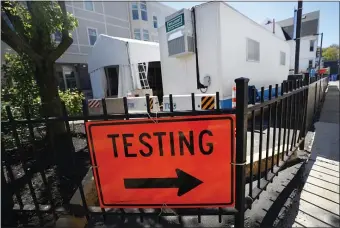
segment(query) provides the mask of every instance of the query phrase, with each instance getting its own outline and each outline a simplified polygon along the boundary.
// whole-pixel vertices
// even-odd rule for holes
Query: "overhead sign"
[[[169,32],[178,28],[184,25],[184,13],[182,13],[169,20],[165,22],[166,28],[166,32]]]
[[[234,160],[235,140],[234,130],[235,126],[235,119],[233,115],[217,115],[211,116],[161,118],[156,121],[151,119],[135,120],[88,122],[86,124],[89,146],[100,205],[104,207],[162,207],[166,205],[170,207],[203,207],[216,206],[223,207],[234,206],[235,185],[234,168],[231,164]]]

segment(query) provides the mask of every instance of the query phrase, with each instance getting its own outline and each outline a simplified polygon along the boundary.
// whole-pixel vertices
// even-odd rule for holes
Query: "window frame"
[[[280,51],[280,66],[285,66],[286,64],[286,53],[282,51]],[[282,61],[283,59],[284,63],[282,65]],[[283,56],[281,55],[284,54]],[[282,58],[283,57],[285,58]]]
[[[78,86],[76,72],[74,71],[70,71],[66,72],[62,71],[56,71],[56,75],[58,82],[58,87],[61,91],[65,91],[69,89],[71,90],[75,90],[78,89]],[[73,81],[75,86],[74,87],[70,87],[68,82],[72,81],[71,80]]]
[[[85,0],[83,1],[84,5],[84,9],[91,12],[95,12],[95,8],[94,3],[93,1],[87,1]],[[87,9],[86,7],[86,3],[92,3],[92,10]]]
[[[153,15],[153,28],[157,29],[158,27],[158,17],[155,15]],[[155,21],[156,23],[156,28],[155,25]]]
[[[141,29],[137,29],[135,28],[133,32],[134,32],[134,39],[138,40],[142,40],[142,36]],[[136,36],[136,31],[138,31],[140,39],[137,39]]]
[[[309,59],[308,62],[308,69],[314,68],[313,67],[313,61],[314,63],[313,59]],[[311,65],[310,63],[311,61]]]
[[[131,14],[132,20],[139,20],[139,7],[140,9],[138,2],[131,2]],[[137,11],[137,18],[135,19],[133,15],[135,14],[132,12]],[[136,8],[135,10],[134,6],[135,4]]]
[[[71,71],[73,72],[66,73],[64,74],[65,78],[65,80],[66,90],[70,89],[70,90],[74,89],[78,89],[77,81],[76,77],[75,72]],[[70,80],[74,81],[75,86],[73,87],[69,87],[69,83],[68,82],[72,81]],[[68,81],[69,80],[71,81]]]
[[[147,6],[147,2],[145,1],[140,1],[140,6],[141,16],[141,20],[146,21],[148,21],[148,17]],[[146,20],[144,19],[143,18],[143,12],[145,12],[146,16]],[[145,5],[145,9],[142,8],[142,5]]]
[[[249,62],[254,62],[259,63],[260,61],[261,56],[260,53],[260,42],[255,40],[248,37],[246,37],[246,61]],[[253,41],[257,43],[258,43],[258,60],[250,59],[249,58],[249,52],[248,54],[249,48],[249,41]]]
[[[151,41],[150,40],[150,34],[148,29],[142,29],[143,35],[143,41]],[[146,34],[148,35],[148,39],[146,40],[144,37],[145,34]],[[144,32],[146,31],[147,33]]]
[[[314,52],[315,48],[315,40],[310,40],[309,50],[310,52]],[[311,45],[312,44],[314,45]]]
[[[96,41],[98,37],[98,29],[96,28],[91,27],[87,27],[87,34],[89,45],[89,46],[94,46],[95,42],[93,45],[91,45],[90,36],[89,29],[92,29],[96,31]]]

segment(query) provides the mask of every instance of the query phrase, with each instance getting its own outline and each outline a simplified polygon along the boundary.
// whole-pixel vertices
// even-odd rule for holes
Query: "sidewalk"
[[[292,227],[340,227],[340,181],[339,177],[340,169],[339,138],[339,81],[329,82],[328,89],[319,122],[315,123],[315,136],[313,145],[311,151],[311,156],[307,164],[304,174],[307,178],[300,195],[300,199],[294,203],[298,204],[298,210]]]

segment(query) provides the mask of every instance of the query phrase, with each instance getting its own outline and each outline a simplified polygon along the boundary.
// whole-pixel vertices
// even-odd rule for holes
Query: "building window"
[[[260,60],[260,43],[254,40],[247,38],[247,61],[254,61],[259,62]]]
[[[310,52],[313,52],[314,50],[314,42],[315,44],[314,40],[310,40]]]
[[[147,14],[147,6],[145,1],[141,1],[143,2],[140,2],[141,12],[141,19],[145,21],[148,21]]]
[[[149,39],[149,31],[144,29],[143,30],[143,40],[148,41]]]
[[[92,28],[88,28],[88,31],[89,43],[91,46],[95,44],[97,37],[97,30]]]
[[[313,60],[309,60],[308,67],[310,70],[313,66]]]
[[[59,31],[58,31],[54,33],[54,41],[57,42],[61,42],[62,36],[61,32]]]
[[[74,72],[69,72],[71,73],[66,73],[65,76],[67,89],[73,89],[77,88],[77,86]]]
[[[57,72],[58,81],[59,85],[59,89],[63,91],[67,90],[68,89],[76,89],[77,87],[75,75],[76,74],[72,71],[73,72],[68,72],[63,75],[63,72]]]
[[[90,11],[94,11],[94,6],[92,1],[86,1],[84,2],[85,8],[85,9]]]
[[[153,24],[154,28],[158,28],[157,16],[153,16]]]
[[[285,64],[286,62],[286,53],[281,51],[280,54],[280,65],[287,65]]]
[[[141,40],[141,36],[140,29],[134,29],[134,38],[138,40]]]
[[[132,16],[133,20],[139,20],[138,5],[135,1],[133,4],[132,2]]]

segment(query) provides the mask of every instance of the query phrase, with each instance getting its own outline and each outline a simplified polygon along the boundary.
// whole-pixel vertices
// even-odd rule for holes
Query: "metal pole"
[[[319,64],[318,70],[322,69],[320,68],[321,66],[322,50],[322,46],[323,38],[323,33],[321,33],[321,37],[320,50],[319,58],[319,62],[318,66]]]
[[[235,207],[238,211],[235,216],[235,227],[240,228],[244,228],[244,224],[245,200],[245,183],[246,185],[245,172],[246,155],[247,145],[247,119],[248,95],[248,86],[249,78],[239,78],[235,80],[236,86],[236,165],[236,194]]]
[[[300,33],[301,27],[302,9],[302,5],[303,5],[302,1],[298,1],[297,17],[296,32],[296,36],[295,41],[296,39],[295,56],[295,66],[294,73],[297,74],[298,74],[299,68],[299,63],[300,45]]]

